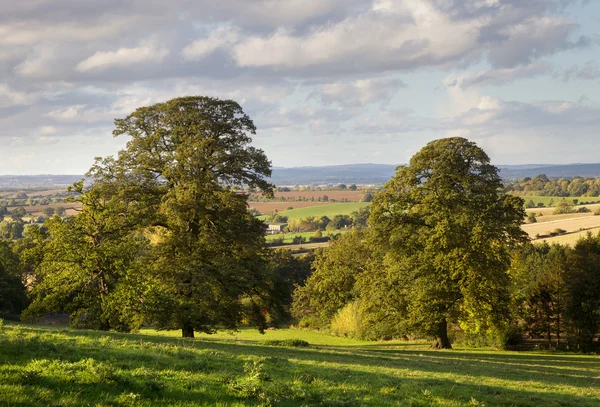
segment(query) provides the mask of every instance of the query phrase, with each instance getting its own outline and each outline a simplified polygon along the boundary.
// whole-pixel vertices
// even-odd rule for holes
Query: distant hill
[[[292,185],[351,184],[374,185],[383,184],[392,178],[395,172],[396,165],[382,164],[350,164],[346,165],[293,167],[293,168],[274,167],[271,181],[276,185]],[[500,175],[507,180],[511,180],[534,176],[540,174],[545,174],[550,178],[571,178],[577,176],[600,178],[600,163],[594,164],[580,164],[558,165],[538,164],[516,165],[497,165],[500,170]],[[82,179],[84,175],[60,175],[45,174],[41,175],[0,175],[0,189],[23,188],[47,188],[67,186]]]
[[[67,175],[45,174],[41,174],[39,175],[0,175],[0,188],[5,189],[21,189],[25,188],[44,189],[65,187],[71,185],[75,182],[79,181],[85,176],[81,175]]]
[[[540,174],[544,174],[550,178],[571,178],[576,176],[597,178],[600,177],[600,163],[593,163],[591,164],[579,164],[557,165],[524,165],[520,166],[500,165],[500,175],[505,179],[518,179],[526,177],[533,177]]]
[[[274,167],[271,182],[277,185],[296,185],[319,184],[382,184],[388,181],[394,175],[396,166],[392,165],[378,164],[352,164],[348,165],[325,166],[311,167],[300,167],[288,168]]]
[[[277,185],[337,184],[341,183],[348,184],[382,184],[386,182],[394,175],[396,166],[383,164],[350,164],[348,165],[288,168],[274,167],[271,181]],[[595,164],[580,164],[558,165],[538,164],[516,165],[498,165],[502,178],[509,180],[530,177],[540,174],[545,174],[551,178],[571,178],[576,176],[591,177],[600,177],[600,163]]]

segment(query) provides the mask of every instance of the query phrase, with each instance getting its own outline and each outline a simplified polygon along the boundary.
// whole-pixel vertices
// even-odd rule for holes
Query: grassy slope
[[[257,342],[264,338],[247,330],[230,337],[226,334],[186,341],[168,336],[172,333],[133,335],[55,329],[9,327],[0,337],[0,405],[42,406],[244,406],[270,405],[293,406],[410,406],[600,406],[600,358],[596,356],[501,352],[466,349],[451,351],[432,351],[413,343],[368,343],[303,331],[284,330],[266,333],[265,339],[302,338],[313,344],[305,349],[269,346]]]
[[[308,217],[309,216],[327,216],[331,218],[338,214],[347,215],[365,206],[367,206],[371,203],[359,202],[344,202],[342,203],[337,203],[314,206],[283,211],[280,214],[288,217],[289,220]],[[264,219],[264,216],[259,218]]]

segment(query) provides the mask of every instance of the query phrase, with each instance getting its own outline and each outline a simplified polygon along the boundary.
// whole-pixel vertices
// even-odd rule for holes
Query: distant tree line
[[[571,179],[550,179],[543,173],[532,178],[527,177],[515,182],[507,183],[503,188],[505,192],[514,192],[521,193],[525,195],[565,197],[596,197],[600,196],[600,178],[591,178],[575,177]]]

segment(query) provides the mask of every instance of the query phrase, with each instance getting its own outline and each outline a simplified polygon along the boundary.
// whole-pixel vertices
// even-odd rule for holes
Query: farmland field
[[[321,205],[295,209],[282,211],[280,214],[288,217],[289,220],[304,218],[310,216],[326,216],[330,218],[338,214],[347,215],[363,207],[370,205],[370,203],[362,202],[346,202],[342,203],[323,204]],[[265,219],[264,215],[261,219]]]
[[[600,231],[600,228],[590,229],[591,230],[582,231],[554,237],[535,240],[536,243],[544,241],[550,244],[557,244],[568,245],[572,246],[576,244],[578,240],[584,237],[590,232],[593,236],[597,236]]]
[[[530,237],[535,237],[537,234],[542,235],[548,234],[554,230],[559,228],[564,230],[567,232],[573,232],[585,229],[600,227],[600,216],[592,216],[570,218],[540,223],[535,223],[523,225],[523,230],[528,233]]]
[[[299,330],[268,331],[264,336],[247,330],[230,335],[223,333],[213,336],[201,335],[196,339],[174,338],[179,333],[146,331],[139,335],[19,326],[8,326],[0,336],[0,405],[11,406],[173,406],[423,406],[598,406],[600,402],[600,357],[533,352],[508,352],[463,348],[452,351],[435,351],[428,349],[428,344],[409,342],[365,342]],[[308,347],[291,347],[290,339],[308,341]]]
[[[275,198],[283,198],[292,200],[297,199],[309,199],[313,198],[315,199],[322,198],[326,196],[330,199],[338,201],[345,199],[349,201],[359,201],[365,193],[367,191],[356,190],[358,191],[351,191],[347,190],[343,191],[337,191],[335,190],[331,191],[325,190],[320,191],[302,191],[274,192]]]
[[[327,205],[327,203],[321,202],[310,202],[312,201],[304,202],[254,202],[250,201],[252,202],[248,202],[249,208],[253,208],[259,211],[263,215],[271,213],[276,210],[279,212],[285,211],[287,208],[291,207],[295,209],[299,208],[303,208],[317,206],[322,206]]]

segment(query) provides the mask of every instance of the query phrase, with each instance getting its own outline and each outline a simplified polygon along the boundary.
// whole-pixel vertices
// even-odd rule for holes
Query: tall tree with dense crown
[[[263,273],[264,227],[261,221],[250,215],[247,209],[247,195],[238,191],[246,186],[272,196],[273,186],[265,179],[271,175],[270,163],[263,151],[250,146],[256,127],[237,102],[206,97],[183,97],[139,109],[125,118],[116,120],[114,134],[128,136],[129,140],[117,159],[99,160],[90,175],[99,183],[112,183],[115,177],[128,178],[122,187],[140,193],[139,227],[151,228],[154,241],[153,260],[149,264],[148,274],[154,277],[153,284],[148,284],[145,301],[150,319],[160,328],[180,328],[184,337],[193,337],[194,330],[211,331],[216,326],[235,327],[243,317],[242,297],[255,298],[268,292],[268,278]]]
[[[500,194],[501,182],[497,168],[491,165],[488,156],[475,144],[463,138],[447,138],[431,142],[413,157],[408,165],[399,168],[396,174],[374,198],[369,222],[373,230],[371,245],[383,253],[383,269],[362,273],[359,286],[368,307],[380,320],[402,324],[405,332],[426,334],[436,338],[435,347],[451,348],[448,332],[448,321],[459,322],[464,328],[477,331],[501,324],[507,312],[509,251],[511,245],[521,243],[526,238],[520,227],[524,218],[523,200],[518,197]]]

